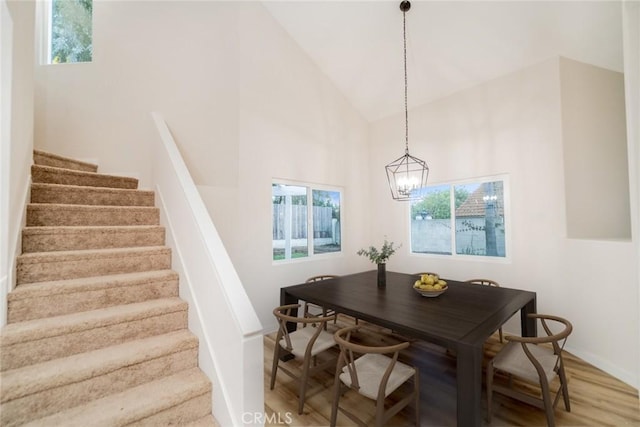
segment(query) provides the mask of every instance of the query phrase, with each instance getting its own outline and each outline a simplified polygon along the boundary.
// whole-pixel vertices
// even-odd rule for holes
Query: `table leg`
[[[521,332],[523,337],[537,337],[537,324],[536,320],[528,317],[529,313],[537,313],[536,303],[536,299],[534,296],[521,310]]]
[[[457,350],[457,426],[482,426],[482,345],[478,346],[460,346]]]
[[[280,295],[280,304],[282,305],[297,304],[299,300],[295,297],[294,297],[287,292],[286,293],[286,288],[281,288]],[[297,315],[297,312],[294,314]]]
[[[281,288],[280,297],[280,305],[298,304],[298,299],[286,292],[285,288]],[[283,353],[280,358],[281,360],[286,361],[293,359],[295,357],[289,353]],[[287,328],[289,332],[294,332],[297,326],[295,323],[287,323]],[[297,317],[298,309],[291,310],[291,314],[293,317]]]

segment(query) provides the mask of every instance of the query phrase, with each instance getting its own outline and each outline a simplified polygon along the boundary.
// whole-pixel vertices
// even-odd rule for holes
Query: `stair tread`
[[[142,302],[108,307],[99,309],[46,318],[29,320],[5,325],[0,336],[0,346],[4,346],[51,337],[63,335],[73,332],[93,329],[106,326],[183,310],[187,310],[187,302],[177,297],[150,300]]]
[[[23,235],[52,234],[79,233],[112,232],[118,232],[120,233],[161,230],[166,227],[159,225],[136,225],[86,226],[79,226],[27,226],[23,228]]]
[[[184,427],[220,427],[219,425],[211,414],[208,415],[197,420],[195,420],[189,423],[184,425]]]
[[[53,203],[28,203],[27,208],[27,226],[82,226],[86,225],[93,226],[106,225],[159,225],[159,219],[160,209],[154,206],[107,205],[66,204]]]
[[[98,177],[108,179],[112,179],[126,181],[138,181],[138,179],[136,178],[119,175],[107,174],[95,172],[51,166],[46,165],[34,164],[32,166],[32,170],[36,170],[45,171],[69,175],[81,176]]]
[[[100,226],[82,225],[49,225],[47,226],[34,226],[24,227],[22,231],[22,253],[53,252],[96,249],[144,247],[164,245],[166,235],[164,226],[158,225],[104,225]]]
[[[31,184],[32,189],[45,188],[75,191],[97,192],[104,193],[127,194],[146,194],[153,195],[156,193],[152,190],[134,189],[111,187],[102,187],[88,186],[67,184],[47,183],[35,182]]]
[[[105,257],[109,255],[116,257],[120,257],[128,253],[143,253],[147,254],[156,253],[163,253],[171,250],[168,246],[140,246],[138,247],[84,249],[80,250],[58,251],[23,253],[17,257],[18,261],[23,264],[38,262],[42,259],[61,261],[78,258]]]
[[[37,162],[37,158],[38,156],[62,162],[74,164],[87,169],[96,170],[98,169],[98,165],[92,163],[79,160],[40,150],[35,149],[33,150],[34,156],[34,164],[43,165]]]
[[[97,290],[109,287],[128,286],[160,280],[178,280],[178,274],[172,270],[153,270],[148,271],[107,275],[61,280],[21,284],[8,294],[8,300],[13,301],[28,298],[33,298],[57,294],[73,293],[84,290]]]
[[[114,394],[92,401],[80,406],[65,410],[27,424],[27,426],[41,426],[64,425],[68,427],[102,426],[125,425],[145,418],[163,410],[170,408],[191,398],[202,395],[211,391],[211,385],[208,379],[199,368],[193,368],[188,370]]]
[[[105,230],[127,231],[146,230],[161,229],[165,227],[161,225],[103,225],[91,226],[66,225],[62,226],[27,226],[23,227],[23,231],[30,233],[38,233],[55,232],[59,231],[64,232],[89,232]]]
[[[52,203],[28,203],[28,207],[32,209],[42,209],[75,210],[127,210],[131,211],[138,210],[144,210],[148,211],[153,210],[157,210],[158,208],[154,206],[138,206],[126,205],[122,206],[114,205],[78,205],[74,204]]]
[[[141,339],[69,356],[14,369],[0,373],[1,402],[5,402],[45,390],[80,381],[112,372],[122,368],[198,346],[198,338],[186,329]]]

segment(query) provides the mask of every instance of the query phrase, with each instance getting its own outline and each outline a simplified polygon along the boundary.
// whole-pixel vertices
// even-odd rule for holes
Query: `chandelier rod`
[[[408,154],[408,102],[408,89],[407,66],[407,49],[406,26],[406,13],[410,8],[410,1],[402,1],[400,7],[403,13],[403,46],[404,68],[404,96],[405,118],[405,153]]]

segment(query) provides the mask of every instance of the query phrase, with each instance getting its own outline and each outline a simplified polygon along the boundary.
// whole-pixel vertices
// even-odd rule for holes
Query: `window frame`
[[[344,246],[342,236],[342,230],[344,230],[344,191],[341,187],[328,185],[274,178],[271,181],[271,218],[273,218],[273,185],[281,185],[301,187],[306,188],[307,210],[306,227],[307,225],[307,256],[303,257],[278,259],[278,260],[273,259],[273,221],[271,224],[271,257],[272,265],[279,265],[325,259],[335,257],[342,257],[344,254]],[[340,250],[331,252],[321,253],[315,253],[314,247],[313,226],[313,190],[335,192],[339,194],[340,202],[339,206],[340,212]]]
[[[481,262],[504,263],[511,263],[512,257],[512,247],[511,236],[512,232],[511,221],[511,216],[510,183],[508,174],[495,174],[497,175],[484,176],[447,181],[429,183],[428,187],[443,186],[450,186],[450,191],[451,231],[450,235],[451,249],[451,254],[414,252],[413,250],[412,229],[412,208],[413,202],[408,204],[405,218],[409,219],[407,228],[409,245],[409,256],[455,260],[460,260]],[[503,190],[504,234],[505,256],[495,256],[462,254],[457,254],[455,203],[455,187],[470,184],[480,184],[497,181],[502,181],[503,185]]]

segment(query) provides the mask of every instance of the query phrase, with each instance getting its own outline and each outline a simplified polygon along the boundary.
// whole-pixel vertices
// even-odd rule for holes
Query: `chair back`
[[[499,287],[499,285],[496,281],[489,279],[471,279],[466,281],[467,283],[483,285],[488,286]]]
[[[563,367],[562,352],[569,336],[572,332],[573,328],[572,324],[566,319],[553,315],[532,313],[527,316],[540,320],[540,323],[545,332],[545,336],[531,337],[507,336],[506,340],[521,343],[523,350],[540,375],[545,371],[542,366],[530,349],[528,345],[550,344],[556,357],[554,368],[556,371]]]
[[[307,283],[314,282],[331,279],[339,277],[339,276],[336,275],[327,274],[323,275],[319,275],[310,277],[306,280]]]
[[[312,317],[314,318],[293,316],[292,311],[299,308],[301,304],[291,304],[277,307],[272,311],[278,321],[279,327],[275,342],[280,344],[283,340],[285,344],[283,346],[287,351],[291,352],[293,347],[291,335],[297,330],[297,325],[301,324],[306,327],[309,323],[315,330],[311,335],[305,349],[305,357],[310,356],[314,345],[319,336],[324,330],[324,326],[326,322],[335,320],[335,315],[323,317]]]

